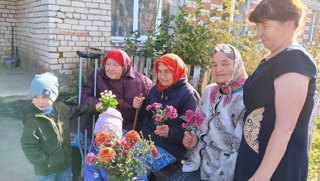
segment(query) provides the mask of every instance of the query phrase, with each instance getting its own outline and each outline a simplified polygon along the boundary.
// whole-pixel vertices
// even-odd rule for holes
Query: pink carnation
[[[162,104],[158,103],[153,103],[152,107],[156,109],[158,109],[162,108]]]
[[[202,117],[201,113],[197,111],[193,112],[193,111],[189,109],[189,110],[186,111],[184,117],[181,118],[185,120],[185,123],[182,124],[182,127],[186,129],[186,131],[191,131],[195,128],[200,126],[204,121],[205,120],[204,117]]]
[[[189,125],[187,123],[183,123],[182,126],[182,127],[186,129]]]
[[[177,111],[173,106],[166,106],[166,111],[167,109],[166,116],[169,117],[171,119],[173,119],[177,117],[178,116]]]
[[[197,126],[197,127],[204,122],[205,118],[204,120],[204,116],[203,118],[202,115],[198,112],[195,113],[195,118],[196,122],[195,120],[195,126]]]
[[[148,110],[149,112],[152,107],[152,105],[148,105],[146,108],[147,112]]]
[[[90,152],[91,153],[88,153],[85,159],[86,163],[90,166],[91,166],[95,163],[96,159],[96,155],[94,153]]]
[[[193,111],[189,109],[189,111],[188,109],[185,113],[185,116],[186,122],[191,123],[189,122],[193,122],[193,118],[195,114],[194,113]]]
[[[124,156],[127,156],[128,154],[128,150],[124,150],[123,153]]]
[[[160,114],[156,114],[155,116],[155,120],[159,122],[162,121],[162,116]]]

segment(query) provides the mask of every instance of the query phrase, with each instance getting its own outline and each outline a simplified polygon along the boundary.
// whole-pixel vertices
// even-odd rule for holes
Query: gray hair
[[[211,55],[213,57],[216,53],[221,52],[223,55],[232,60],[235,60],[236,56],[235,57],[235,53],[233,49],[230,45],[226,44],[217,44],[213,51]]]

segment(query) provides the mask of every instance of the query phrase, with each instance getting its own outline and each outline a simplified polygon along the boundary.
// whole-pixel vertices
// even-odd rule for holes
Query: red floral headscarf
[[[109,51],[104,58],[104,65],[105,65],[108,58],[110,58],[117,62],[120,65],[125,69],[123,70],[127,70],[130,66],[131,67],[132,62],[129,57],[127,53],[122,50],[118,49],[114,49],[114,50]]]
[[[171,54],[166,54],[159,58],[155,63],[155,71],[158,75],[158,67],[159,63],[162,63],[169,68],[173,75],[173,84],[175,83],[182,78],[186,76],[187,72],[187,68],[185,64],[181,58],[177,55],[170,53]],[[161,91],[162,91],[168,87],[163,85],[162,85],[158,80],[158,90]]]

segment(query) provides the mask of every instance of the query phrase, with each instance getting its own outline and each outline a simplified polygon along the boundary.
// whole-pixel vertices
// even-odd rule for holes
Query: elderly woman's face
[[[114,60],[110,58],[109,57],[106,61],[105,70],[107,76],[111,79],[120,79],[123,73],[123,67],[118,63]]]
[[[234,61],[225,56],[222,52],[218,52],[213,55],[211,65],[211,72],[216,83],[219,84],[227,83],[230,80],[233,73]]]
[[[289,40],[293,40],[292,39],[294,35],[295,34],[290,32],[294,32],[293,26],[290,26],[290,23],[293,23],[293,21],[281,22],[273,20],[265,20],[257,24],[257,33],[265,48],[269,49],[271,52],[278,49],[280,47],[284,44]]]
[[[158,66],[158,70],[157,77],[159,82],[163,85],[167,87],[169,87],[173,82],[173,74],[170,70],[165,64],[161,63],[159,63]]]

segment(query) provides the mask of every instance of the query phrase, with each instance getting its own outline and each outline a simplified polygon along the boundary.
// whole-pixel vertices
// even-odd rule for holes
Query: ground
[[[22,114],[25,110],[24,109],[26,104],[30,104],[30,98],[28,94],[28,87],[32,78],[32,74],[20,68],[12,69],[8,69],[2,65],[0,65],[0,86],[1,84],[0,93],[0,135],[1,139],[0,144],[0,181],[31,181],[35,180],[34,178],[33,167],[23,154],[20,144],[20,139],[22,131]]]

